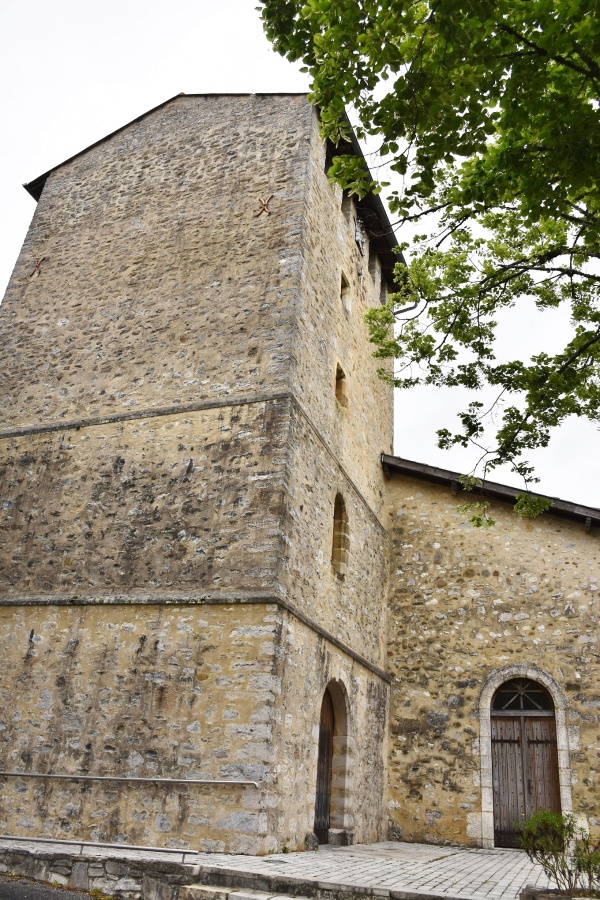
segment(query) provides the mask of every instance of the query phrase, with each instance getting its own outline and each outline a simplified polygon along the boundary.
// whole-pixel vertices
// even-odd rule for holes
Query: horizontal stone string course
[[[58,431],[73,430],[107,424],[182,414],[199,411],[289,400],[291,396],[288,392],[256,396],[242,397],[238,396],[226,398],[217,401],[213,400],[146,408],[119,413],[86,417],[64,421],[22,426],[0,431],[0,440],[32,434],[49,433]]]
[[[261,605],[275,605],[283,609],[370,671],[386,682],[391,682],[391,677],[382,669],[351,648],[283,598],[273,595],[221,596],[172,592],[167,594],[85,595],[0,595],[0,606],[87,606],[104,605],[108,606],[147,605]]]
[[[297,397],[291,392],[243,397],[232,397],[217,401],[200,401],[196,403],[176,404],[160,407],[71,420],[64,422],[57,422],[19,427],[0,431],[0,441],[36,434],[51,433],[95,427],[103,425],[203,411],[264,403],[266,404],[284,401],[291,401],[297,411],[307,423],[352,490],[360,500],[368,514],[373,520],[383,534],[387,535],[386,528],[375,514],[364,496],[356,484],[331,450],[327,442],[299,402]]]

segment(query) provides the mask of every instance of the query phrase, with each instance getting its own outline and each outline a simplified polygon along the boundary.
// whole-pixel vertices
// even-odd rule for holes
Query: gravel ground
[[[0,900],[88,900],[92,895],[85,892],[75,891],[71,889],[67,890],[54,886],[34,882],[27,880],[0,875]]]

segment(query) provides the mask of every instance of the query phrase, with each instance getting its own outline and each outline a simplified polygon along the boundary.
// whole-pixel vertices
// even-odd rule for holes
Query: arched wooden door
[[[497,689],[492,700],[491,727],[494,817],[494,841],[496,847],[520,847],[517,825],[539,809],[561,812],[555,718],[552,698],[543,686],[531,680],[522,678],[510,680]]]
[[[323,699],[320,716],[318,756],[314,831],[320,844],[328,844],[328,834],[330,826],[333,750],[334,722],[334,711],[330,692],[326,688]]]

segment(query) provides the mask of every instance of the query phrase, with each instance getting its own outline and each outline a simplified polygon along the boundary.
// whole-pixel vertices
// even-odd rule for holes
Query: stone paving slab
[[[471,900],[515,900],[527,883],[546,888],[548,882],[541,869],[530,863],[524,851],[499,849],[489,850],[387,842],[377,844],[346,847],[321,847],[317,853],[280,854],[266,857],[245,857],[220,854],[198,854],[195,861],[205,870],[276,876],[307,882],[317,882],[321,889],[344,889],[354,892],[362,888],[386,896],[403,893],[433,895]]]
[[[360,894],[397,900],[430,897],[461,900],[516,900],[526,884],[547,887],[548,882],[541,869],[531,863],[523,851],[499,849],[489,850],[392,842],[344,847],[323,846],[316,852],[279,854],[262,857],[194,852],[186,849],[185,856],[158,850],[153,851],[79,846],[75,841],[72,845],[25,843],[0,840],[0,846],[18,847],[34,852],[42,850],[79,852],[81,856],[107,857],[141,863],[145,860],[192,863],[200,868],[198,882],[238,885],[238,890],[263,891],[266,898],[287,893],[316,895],[321,893]]]

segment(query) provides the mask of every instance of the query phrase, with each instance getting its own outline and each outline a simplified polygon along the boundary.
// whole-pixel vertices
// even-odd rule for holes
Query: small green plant
[[[561,889],[570,891],[576,889],[579,880],[577,871],[573,864],[569,851],[570,845],[575,838],[576,826],[575,818],[570,814],[563,815],[547,810],[541,810],[535,813],[520,826],[520,842],[531,861],[540,865],[546,874]]]
[[[517,514],[521,518],[535,518],[552,507],[552,500],[544,497],[535,497],[530,494],[521,493],[516,496],[516,502],[514,508]]]
[[[519,826],[521,847],[526,851],[531,861],[540,865],[548,877],[562,890],[570,892],[583,889],[595,896],[600,896],[600,845],[592,842],[588,832],[577,825],[575,817],[571,813],[563,814],[546,810],[539,810]]]
[[[457,505],[457,511],[463,514],[473,513],[469,521],[474,527],[483,528],[491,527],[496,524],[496,520],[488,515],[489,503],[487,501],[473,502]]]
[[[580,829],[573,850],[573,859],[582,885],[595,895],[600,894],[600,844],[592,842],[589,835],[584,829]]]

